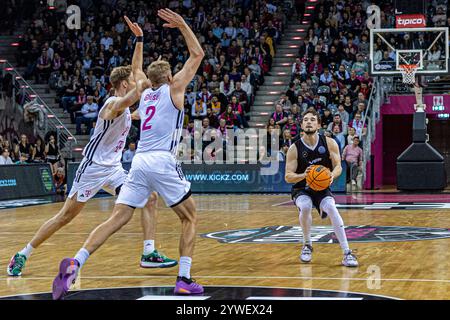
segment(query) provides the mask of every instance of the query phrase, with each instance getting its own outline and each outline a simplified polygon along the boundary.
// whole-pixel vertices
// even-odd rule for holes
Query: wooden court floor
[[[338,244],[315,243],[312,264],[304,265],[298,259],[300,244],[250,243],[223,243],[198,235],[193,261],[192,275],[200,283],[207,286],[253,286],[299,288],[345,291],[386,296],[403,299],[450,299],[450,238],[432,240],[350,243],[351,248],[357,250],[360,266],[353,270],[340,265],[342,255]],[[40,225],[61,207],[62,203],[48,204],[0,211],[0,296],[6,296],[51,291],[51,285],[61,259],[75,254],[87,237],[90,231],[109,216],[114,201],[111,197],[91,200],[80,216],[34,251],[21,277],[13,278],[6,276],[6,267],[10,257],[27,243]],[[140,211],[136,210],[132,221],[111,238],[91,257],[83,268],[75,289],[160,286],[173,286],[178,267],[167,269],[143,269],[138,266],[142,247],[142,236],[140,222]],[[271,226],[298,226],[298,213],[293,205],[277,205],[289,201],[289,195],[195,195],[199,217],[198,234],[227,230],[250,229]],[[366,209],[339,209],[347,226],[398,226],[411,227],[450,228],[450,209],[434,209],[423,210]],[[179,220],[173,212],[160,202],[158,208],[159,215],[156,247],[171,258],[178,258]],[[329,220],[321,220],[314,209],[313,216],[313,225],[331,226]]]

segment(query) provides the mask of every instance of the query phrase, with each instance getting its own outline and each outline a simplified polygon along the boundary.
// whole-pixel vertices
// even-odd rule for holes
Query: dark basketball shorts
[[[293,189],[291,193],[292,198],[294,201],[294,203],[299,196],[304,195],[310,197],[313,205],[317,210],[320,215],[320,204],[323,199],[327,197],[333,197],[333,195],[330,189],[328,188],[322,191],[315,191],[309,188],[305,188],[303,189]],[[327,217],[327,213],[322,211],[321,218],[324,219]]]

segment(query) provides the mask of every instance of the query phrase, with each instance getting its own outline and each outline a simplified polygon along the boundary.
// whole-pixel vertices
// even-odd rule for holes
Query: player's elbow
[[[127,108],[129,106],[135,103],[137,101],[131,101],[128,99],[117,102],[115,103],[111,106],[110,111],[114,114],[116,114],[121,112]]]
[[[205,52],[204,52],[203,48],[199,48],[198,52],[198,56],[202,58],[205,56]]]
[[[292,180],[292,178],[291,178],[289,173],[286,173],[285,176],[285,182],[291,184],[289,183],[293,183]]]
[[[201,48],[196,49],[198,50],[192,50],[192,52],[190,54],[192,58],[198,60],[202,60],[204,58],[205,54],[204,50]]]

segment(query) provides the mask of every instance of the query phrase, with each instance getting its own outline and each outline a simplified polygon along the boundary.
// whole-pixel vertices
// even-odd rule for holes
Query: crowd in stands
[[[62,193],[65,191],[66,182],[65,165],[65,161],[60,151],[59,145],[56,140],[56,132],[50,132],[46,135],[45,140],[40,137],[33,137],[34,143],[30,143],[29,139],[26,134],[21,134],[19,139],[14,138],[12,141],[5,136],[0,135],[0,165],[24,165],[32,163],[50,163],[56,190]]]
[[[342,154],[342,159],[355,161],[346,156],[358,154],[356,164],[361,165],[362,150],[353,152],[352,146],[361,149],[366,133],[367,121],[364,121],[368,106],[368,102],[373,82],[369,74],[369,32],[366,26],[366,9],[371,1],[357,1],[343,0],[335,1],[327,0],[317,5],[305,38],[301,40],[298,54],[292,66],[291,81],[285,93],[275,103],[275,109],[268,120],[267,129],[269,135],[277,129],[280,135],[280,150],[267,150],[269,155],[276,153],[279,158],[284,158],[289,146],[299,139],[303,134],[300,126],[302,119],[301,114],[310,108],[317,110],[320,114],[322,127],[320,133],[335,139]],[[390,10],[382,10],[382,24],[391,23]],[[358,139],[358,145],[354,146],[354,139]]]
[[[181,69],[189,54],[181,35],[176,29],[164,28],[156,13],[159,8],[167,7],[181,14],[195,32],[206,54],[203,64],[186,90],[184,128],[193,135],[194,120],[201,120],[203,132],[211,131],[208,137],[226,137],[228,131],[247,127],[255,94],[268,74],[289,15],[293,14],[284,10],[285,1],[228,0],[217,2],[202,0],[164,0],[156,2],[116,0],[54,0],[54,10],[49,10],[46,1],[8,0],[8,14],[2,22],[17,27],[17,17],[32,18],[30,24],[26,26],[18,47],[17,60],[19,65],[26,68],[25,78],[48,84],[57,91],[57,101],[76,126],[77,134],[92,134],[99,111],[107,97],[112,94],[109,76],[114,67],[131,63],[135,40],[123,18],[125,14],[140,25],[144,31],[144,68],[159,58],[170,61],[174,74]],[[292,78],[288,89],[275,104],[275,110],[268,120],[267,129],[270,136],[278,128],[280,133],[280,150],[267,149],[267,156],[284,156],[288,146],[301,136],[301,113],[312,106],[322,115],[323,133],[336,139],[342,152],[357,136],[363,142],[365,137],[367,104],[373,82],[368,72],[369,33],[366,27],[366,7],[373,3],[368,0],[327,0],[317,4],[306,38],[301,41],[297,59],[292,66]],[[80,5],[82,14],[80,30],[67,30],[65,11],[69,4]],[[381,0],[376,3],[382,8],[381,27],[394,27],[394,11],[391,0]],[[434,27],[443,24],[443,12],[438,5],[429,7],[430,20]],[[293,1],[292,11],[296,11],[299,19],[304,15],[305,1]],[[137,144],[139,126],[136,122],[127,144]]]
[[[96,0],[88,1],[54,0],[54,9],[50,10],[46,1],[7,0],[9,9],[2,13],[4,29],[13,32],[15,28],[22,28],[23,20],[31,21],[25,26],[16,55],[17,67],[25,67],[24,78],[39,83],[46,83],[57,92],[57,101],[76,127],[76,134],[87,134],[92,135],[99,111],[107,97],[114,93],[108,80],[112,69],[118,66],[131,64],[135,40],[123,18],[125,14],[132,20],[138,22],[144,31],[144,69],[153,61],[159,58],[170,61],[174,74],[181,69],[190,54],[178,30],[164,28],[156,13],[159,8],[168,7],[182,15],[196,34],[206,54],[203,64],[186,90],[184,128],[193,133],[193,120],[202,120],[204,132],[214,130],[225,138],[228,131],[247,127],[255,93],[264,82],[264,77],[269,74],[276,48],[286,23],[286,16],[282,8],[283,1],[225,1],[212,3],[204,0],[164,1],[157,2]],[[61,191],[65,183],[64,160],[55,141],[55,135],[49,135],[44,139],[21,134],[16,138],[0,137],[0,164],[21,164],[47,162],[51,163],[56,187]],[[72,3],[82,8],[81,30],[69,30],[66,25],[66,9]],[[129,162],[133,159],[139,134],[139,124],[134,122],[135,126],[131,130],[122,161]]]
[[[320,113],[322,125],[321,133],[336,140],[339,146],[344,161],[352,168],[351,179],[355,184],[357,168],[361,169],[362,159],[362,146],[366,136],[367,126],[366,114],[373,81],[369,74],[369,31],[366,24],[366,11],[373,1],[333,0],[326,0],[317,5],[305,38],[301,41],[299,51],[291,71],[291,81],[287,90],[275,104],[275,109],[266,123],[269,136],[277,129],[280,135],[280,150],[267,150],[268,154],[274,153],[283,160],[289,146],[302,137],[300,125],[302,119],[301,114],[310,108],[314,108]],[[427,12],[427,27],[437,27],[448,26],[450,19],[446,10],[447,0],[434,0],[429,5]],[[375,3],[381,8],[381,28],[395,28],[395,9],[391,0],[382,0]],[[393,50],[380,42],[375,54],[379,56],[379,61],[394,61]],[[438,46],[430,53],[439,60],[444,50]]]
[[[264,77],[268,74],[287,19],[283,7],[284,1],[238,1],[232,0],[212,3],[204,0],[164,1],[155,2],[98,0],[86,1],[55,0],[53,10],[49,10],[46,4],[37,4],[34,17],[21,40],[17,55],[19,66],[26,67],[25,78],[34,80],[38,83],[47,83],[59,93],[57,100],[64,112],[70,114],[71,122],[76,124],[76,134],[89,134],[100,109],[110,92],[109,75],[114,67],[131,64],[135,40],[123,18],[124,14],[139,24],[144,32],[144,68],[159,58],[170,61],[174,73],[179,72],[189,55],[188,50],[178,30],[165,28],[156,13],[159,8],[167,7],[181,14],[196,34],[205,52],[205,59],[186,91],[184,128],[187,129],[194,120],[209,119],[209,126],[220,131],[247,127],[255,93],[264,82]],[[64,17],[65,8],[73,2],[82,8],[81,30],[68,30],[65,24]],[[220,122],[225,122],[224,129],[220,129]]]
[[[12,142],[7,138],[0,135],[0,152],[2,156],[0,159],[0,164],[16,164],[39,163],[52,163],[52,169],[55,173],[57,168],[64,165],[64,160],[62,156],[58,145],[55,138],[56,134],[50,132],[47,136],[45,141],[41,137],[37,137],[34,143],[30,143],[26,134],[21,134],[19,139],[13,139]]]

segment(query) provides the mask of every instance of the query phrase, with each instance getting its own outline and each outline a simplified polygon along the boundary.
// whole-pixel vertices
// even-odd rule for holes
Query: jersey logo
[[[320,146],[318,149],[318,152],[321,154],[325,154],[326,152],[326,150],[324,146]]]
[[[155,93],[151,93],[147,94],[144,98],[144,102],[150,101],[154,101],[159,100],[161,93],[162,92],[159,92]]]
[[[319,162],[322,161],[322,158],[318,158],[316,159],[315,159],[309,162],[309,164],[313,165],[314,164]]]
[[[308,152],[307,151],[303,151],[303,154],[302,154],[304,158],[307,158],[308,156]]]

